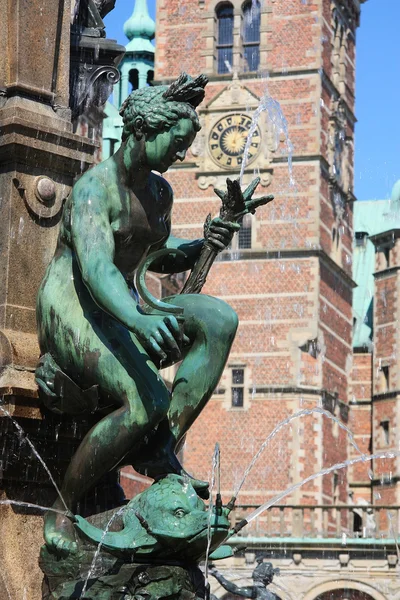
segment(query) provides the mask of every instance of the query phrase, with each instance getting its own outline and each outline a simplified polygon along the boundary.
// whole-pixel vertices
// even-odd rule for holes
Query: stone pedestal
[[[72,453],[90,424],[82,424],[81,430],[73,421],[58,420],[44,413],[38,402],[34,373],[39,356],[36,331],[35,308],[37,291],[55,248],[63,205],[76,178],[92,164],[97,144],[72,132],[70,102],[71,26],[71,0],[54,0],[50,2],[35,0],[0,0],[0,368],[0,402],[24,429],[45,459],[59,484]],[[0,598],[41,599],[42,575],[37,564],[42,543],[42,512],[15,506],[0,506]],[[9,418],[0,412],[0,500],[24,501],[49,506],[54,500],[55,492],[48,476]]]
[[[63,204],[76,177],[92,163],[95,144],[72,133],[71,114],[69,107],[70,24],[71,12],[70,0],[61,0],[50,3],[0,0],[0,13],[2,17],[0,28],[0,394],[23,393],[29,396],[37,394],[32,374],[39,354],[36,341],[35,306],[37,290],[47,265],[54,251]]]

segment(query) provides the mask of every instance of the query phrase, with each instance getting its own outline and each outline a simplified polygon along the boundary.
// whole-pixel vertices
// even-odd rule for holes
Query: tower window
[[[137,90],[139,87],[139,74],[138,69],[132,69],[129,73],[129,83],[131,84],[132,88],[131,92],[132,91]]]
[[[363,232],[356,232],[355,236],[356,246],[359,247],[365,247],[366,245],[368,234],[369,233]]]
[[[232,407],[243,407],[244,403],[244,368],[232,368],[232,386],[231,390],[232,394]]]
[[[251,215],[246,215],[243,220],[242,226],[238,233],[238,249],[247,249],[251,248],[252,244],[252,224]]]
[[[224,3],[217,8],[216,15],[218,27],[217,44],[217,72],[220,74],[227,73],[232,70],[233,58],[233,27],[234,23],[233,6],[228,3]]]
[[[147,74],[147,85],[152,86],[154,82],[154,70],[149,70]]]
[[[390,431],[389,420],[382,420],[380,424],[381,428],[382,440],[382,444],[386,446],[390,445]]]
[[[244,62],[245,71],[258,71],[260,60],[260,29],[261,21],[260,2],[257,0],[250,0],[243,5],[243,24],[242,35]]]
[[[379,391],[380,393],[384,393],[389,391],[390,381],[390,377],[389,366],[385,365],[386,366],[382,366],[379,372],[379,376],[378,380],[379,386]]]
[[[384,258],[385,268],[389,268],[390,266],[390,249],[387,245],[387,247],[384,247],[383,250]]]

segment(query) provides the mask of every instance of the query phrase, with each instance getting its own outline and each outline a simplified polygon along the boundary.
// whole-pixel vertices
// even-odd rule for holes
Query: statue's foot
[[[209,497],[209,482],[194,478],[184,470],[184,469],[175,454],[164,449],[156,453],[153,453],[151,459],[141,460],[137,458],[132,465],[135,470],[141,474],[149,477],[155,480],[161,479],[169,474],[173,474],[180,475],[188,479],[200,498],[207,500]]]
[[[44,521],[44,536],[45,542],[49,550],[60,555],[75,554],[78,549],[77,538],[76,538],[74,526],[71,520],[65,516],[61,514],[50,511],[45,514]],[[54,506],[57,510],[63,510],[63,505],[59,506],[57,502]]]

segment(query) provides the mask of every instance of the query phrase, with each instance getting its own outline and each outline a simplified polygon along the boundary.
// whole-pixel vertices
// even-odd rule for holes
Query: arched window
[[[223,3],[217,8],[216,12],[217,24],[218,28],[217,35],[217,72],[220,74],[227,73],[232,70],[233,56],[233,27],[234,23],[233,6],[229,3]]]
[[[238,249],[248,249],[252,247],[252,218],[250,214],[247,214],[243,219],[241,228],[238,234]]]
[[[131,91],[137,90],[139,87],[139,74],[138,69],[132,69],[129,73],[129,83],[130,83],[132,87]]]
[[[242,37],[244,60],[244,70],[249,71],[258,71],[260,60],[260,31],[261,19],[260,2],[257,0],[250,0],[243,5],[243,20]]]
[[[154,82],[154,70],[149,70],[147,74],[147,85],[152,86]]]

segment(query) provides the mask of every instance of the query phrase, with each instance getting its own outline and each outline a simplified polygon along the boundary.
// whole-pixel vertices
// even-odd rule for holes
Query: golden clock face
[[[217,122],[212,129],[209,138],[209,147],[211,155],[215,162],[221,167],[234,170],[241,167],[243,161],[245,148],[248,135],[252,122],[251,118],[246,115],[238,114],[233,114],[224,117]],[[250,163],[258,154],[261,144],[261,137],[259,128],[257,126],[252,137],[246,164]]]

